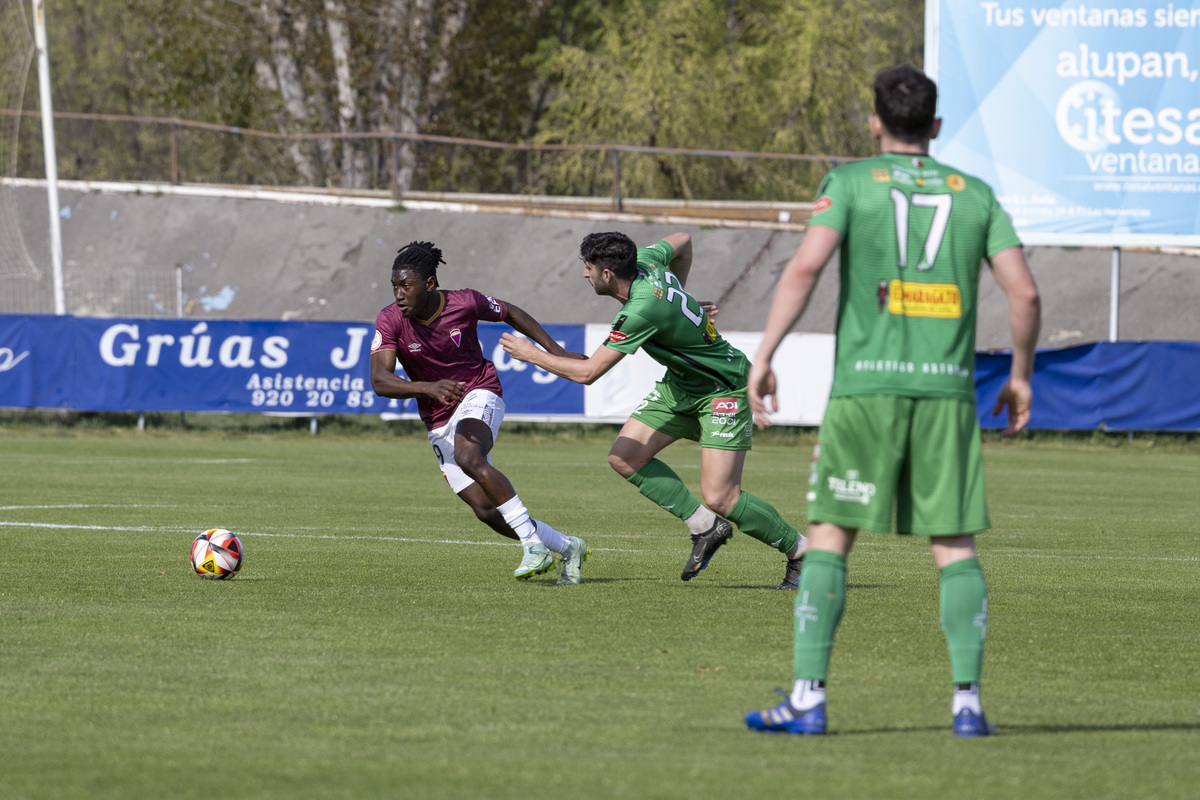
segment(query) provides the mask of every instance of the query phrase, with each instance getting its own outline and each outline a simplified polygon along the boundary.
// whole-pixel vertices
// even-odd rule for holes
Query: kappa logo
[[[407,349],[412,353],[417,353],[422,349],[420,342],[413,342],[407,345]]]
[[[736,414],[738,411],[738,403],[737,398],[727,397],[729,398],[714,398],[712,401],[712,414]]]
[[[848,470],[844,479],[831,476],[828,479],[828,488],[835,500],[869,505],[877,490],[875,484],[859,480],[859,474],[857,470]]]

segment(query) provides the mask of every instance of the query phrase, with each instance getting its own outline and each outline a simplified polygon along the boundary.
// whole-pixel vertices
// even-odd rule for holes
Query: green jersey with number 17
[[[677,276],[667,268],[675,254],[670,244],[662,240],[649,247],[638,249],[637,276],[631,284],[630,295],[612,324],[606,346],[620,353],[633,354],[640,348],[669,370],[665,380],[691,394],[709,394],[716,391],[735,390],[745,388],[749,365],[747,357],[723,339],[696,299],[685,291]]]
[[[957,397],[973,400],[978,276],[982,260],[1021,243],[989,185],[924,155],[884,154],[875,158],[849,163],[830,172],[821,185],[809,224],[830,227],[842,234],[840,250],[840,287],[834,380],[830,396],[879,394],[918,397]]]

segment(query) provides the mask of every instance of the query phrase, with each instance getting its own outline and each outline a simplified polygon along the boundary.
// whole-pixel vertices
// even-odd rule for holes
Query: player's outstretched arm
[[[446,379],[433,382],[415,382],[404,379],[394,374],[397,361],[395,350],[377,350],[371,354],[371,377],[372,389],[377,396],[401,399],[416,397],[429,397],[445,405],[452,405],[461,400],[465,390],[465,383]]]
[[[551,373],[578,383],[589,385],[609,371],[625,355],[601,345],[591,357],[580,359],[571,357],[574,354],[558,355],[550,354],[540,349],[527,339],[504,333],[500,339],[500,343],[508,354],[517,360],[534,364]]]
[[[1009,379],[1000,390],[992,412],[997,417],[1004,408],[1008,408],[1008,423],[1001,435],[1009,436],[1024,428],[1031,418],[1032,402],[1032,388],[1031,384],[1041,313],[1040,296],[1021,247],[1011,247],[996,253],[990,260],[995,279],[1008,299],[1010,310],[1010,326],[1013,338],[1013,353]]]
[[[817,282],[820,272],[840,243],[841,235],[832,228],[816,225],[809,227],[798,249],[786,266],[777,284],[759,347],[753,359],[748,384],[748,393],[752,411],[759,427],[768,427],[770,423],[767,415],[778,410],[775,376],[771,370],[771,361],[777,348],[800,316]]]

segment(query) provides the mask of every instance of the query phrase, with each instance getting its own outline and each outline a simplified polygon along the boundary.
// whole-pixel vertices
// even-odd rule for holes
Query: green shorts
[[[745,388],[702,395],[688,393],[667,382],[658,382],[655,387],[639,404],[631,416],[660,432],[677,439],[687,439],[699,442],[702,447],[729,450],[750,450],[752,445],[753,420]]]
[[[979,427],[973,401],[949,398],[919,398],[875,395],[831,398],[825,413],[809,482],[808,513],[809,522],[828,522],[844,527],[890,532],[895,511],[895,529],[902,534],[949,536],[977,532],[989,528]]]

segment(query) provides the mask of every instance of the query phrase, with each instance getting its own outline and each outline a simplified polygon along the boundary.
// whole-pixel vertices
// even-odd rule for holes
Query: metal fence
[[[616,144],[512,143],[432,134],[395,131],[312,133],[281,133],[175,118],[57,111],[54,115],[57,130],[59,173],[61,179],[221,183],[252,185],[304,185],[295,163],[293,148],[319,148],[342,142],[357,142],[370,174],[351,177],[363,188],[389,191],[399,201],[407,190],[492,192],[523,194],[571,194],[548,179],[548,159],[569,158],[580,164],[573,174],[582,194],[609,197],[612,209],[623,210],[629,171],[646,168],[635,160],[653,158],[652,170],[674,173],[680,191],[664,193],[682,199],[760,200],[765,199],[808,200],[820,177],[835,165],[854,159],[850,156],[693,149]],[[22,137],[18,162],[25,177],[36,177],[40,161],[39,137]],[[722,188],[720,197],[695,197],[686,175],[699,168],[707,169]],[[417,148],[417,168],[409,185],[398,184],[403,147]],[[25,118],[40,129],[38,112],[0,109],[0,114]],[[484,173],[497,185],[477,185]],[[338,185],[333,175],[325,175],[325,185]],[[121,144],[105,148],[103,158],[96,144]]]

